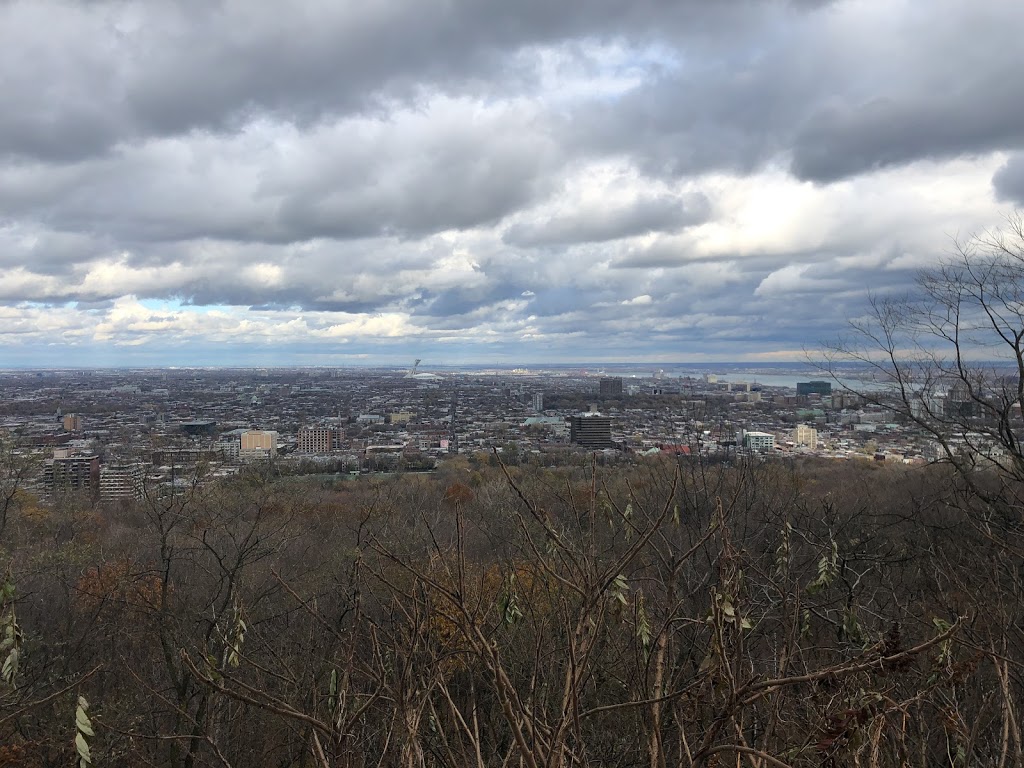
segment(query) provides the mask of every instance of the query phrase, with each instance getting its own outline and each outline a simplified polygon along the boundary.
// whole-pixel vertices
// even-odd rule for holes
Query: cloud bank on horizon
[[[866,291],[907,290],[917,270],[950,252],[952,237],[996,225],[1024,199],[1024,51],[1018,43],[1024,5],[1010,0],[736,0],[724,4],[695,0],[385,0],[369,3],[298,0],[285,6],[230,0],[170,2],[12,0],[0,8],[0,364],[329,364],[424,359],[447,364],[500,361],[790,360],[841,332],[848,318],[864,312]]]

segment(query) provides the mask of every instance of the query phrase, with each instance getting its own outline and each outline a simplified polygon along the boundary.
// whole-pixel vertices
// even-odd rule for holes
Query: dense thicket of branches
[[[935,267],[919,272],[913,293],[875,296],[866,315],[852,321],[850,333],[826,350],[824,365],[843,385],[841,364],[852,362],[873,372],[877,386],[857,389],[864,399],[891,411],[932,439],[942,459],[959,470],[956,480],[975,494],[984,494],[992,508],[1019,518],[1024,510],[1024,501],[1019,492],[1024,482],[1024,444],[1022,438],[1024,395],[1024,215],[1011,215],[1003,228],[956,241],[952,252]],[[987,488],[973,484],[976,467],[996,467],[1007,482]]]
[[[85,697],[93,736],[82,735],[96,766],[397,766],[958,765],[1021,765],[1022,578],[1011,524],[964,525],[965,516],[983,517],[985,501],[956,494],[950,467],[888,468],[866,462],[714,466],[658,460],[639,467],[545,472],[495,468],[472,477],[463,468],[432,475],[345,483],[328,490],[252,473],[209,488],[116,509],[42,508],[23,499],[8,509],[0,562],[10,568],[0,600],[0,664],[14,656],[0,680],[0,766],[66,766],[76,759],[76,700]],[[1001,478],[993,471],[974,482],[997,487]]]

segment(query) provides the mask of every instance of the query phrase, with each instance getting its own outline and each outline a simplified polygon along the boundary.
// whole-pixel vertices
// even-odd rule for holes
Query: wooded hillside
[[[11,494],[0,532],[0,766],[242,766],[546,766],[950,766],[1022,764],[1022,530],[1016,508],[1000,503],[1000,476],[976,474],[968,484],[949,467],[902,468],[863,462],[754,463],[715,467],[655,458],[639,467],[549,471],[499,467],[474,472],[454,463],[438,474],[316,484],[254,472],[216,485],[113,509],[40,504],[21,491]]]

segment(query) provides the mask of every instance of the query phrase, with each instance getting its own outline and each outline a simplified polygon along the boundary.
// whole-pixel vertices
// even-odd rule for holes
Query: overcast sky
[[[1020,0],[750,0],[385,0],[66,2],[0,0],[0,365],[319,364],[399,363],[416,356],[431,364],[599,361],[798,360],[864,310],[866,292],[906,289],[916,271],[951,251],[951,239],[997,224],[1024,201],[1024,6]]]

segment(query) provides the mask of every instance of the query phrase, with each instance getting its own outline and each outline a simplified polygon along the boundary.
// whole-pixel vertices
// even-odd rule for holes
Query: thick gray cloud
[[[841,2],[807,15],[774,11],[769,33],[753,38],[721,39],[689,58],[683,45],[680,65],[629,93],[620,102],[587,105],[581,129],[585,141],[606,151],[629,151],[648,173],[681,175],[717,169],[748,172],[777,157],[790,157],[795,176],[824,183],[922,159],[949,158],[1024,145],[1024,86],[1016,75],[1024,66],[1024,52],[1017,43],[1017,30],[1024,21],[1024,6],[999,2],[965,4],[949,0],[929,4],[906,1],[872,6]]]
[[[655,40],[667,35],[701,38],[748,25],[755,0],[741,0],[720,9],[697,0],[660,0],[573,2],[470,0],[345,4],[310,0],[279,6],[230,0],[177,3],[161,0],[143,4],[112,2],[81,3],[23,0],[0,8],[0,63],[7,74],[0,89],[6,108],[0,126],[0,150],[56,160],[87,155],[144,135],[176,135],[193,129],[236,130],[254,113],[268,113],[308,125],[330,114],[386,109],[388,97],[412,94],[423,87],[486,91],[488,80],[517,65],[512,53],[565,40],[629,36]]]
[[[513,245],[529,247],[534,246],[562,246],[587,242],[601,242],[654,232],[672,231],[705,221],[709,214],[709,201],[702,195],[675,196],[644,194],[624,205],[601,202],[588,209],[582,207],[565,214],[555,214],[547,218],[513,225],[504,235],[504,240]]]
[[[1024,152],[1019,152],[1012,155],[993,177],[993,185],[999,199],[1009,201],[1019,206],[1024,206]]]
[[[1024,56],[1016,40],[1024,6],[999,0],[882,1],[528,0],[388,0],[354,5],[308,0],[282,6],[236,1],[14,0],[0,5],[0,347],[28,362],[40,345],[115,350],[149,359],[148,344],[191,344],[208,350],[227,340],[307,362],[340,344],[350,354],[487,358],[492,354],[554,357],[786,354],[839,327],[862,306],[865,290],[903,290],[917,270],[941,254],[946,235],[998,221],[999,201],[1024,204]]]
[[[968,95],[931,94],[923,97],[883,98],[859,105],[826,108],[811,117],[797,136],[794,150],[793,171],[801,178],[828,182],[856,174],[902,164],[921,158],[943,158],[1024,145],[1024,84],[1007,72],[977,86],[988,93],[973,91]]]

